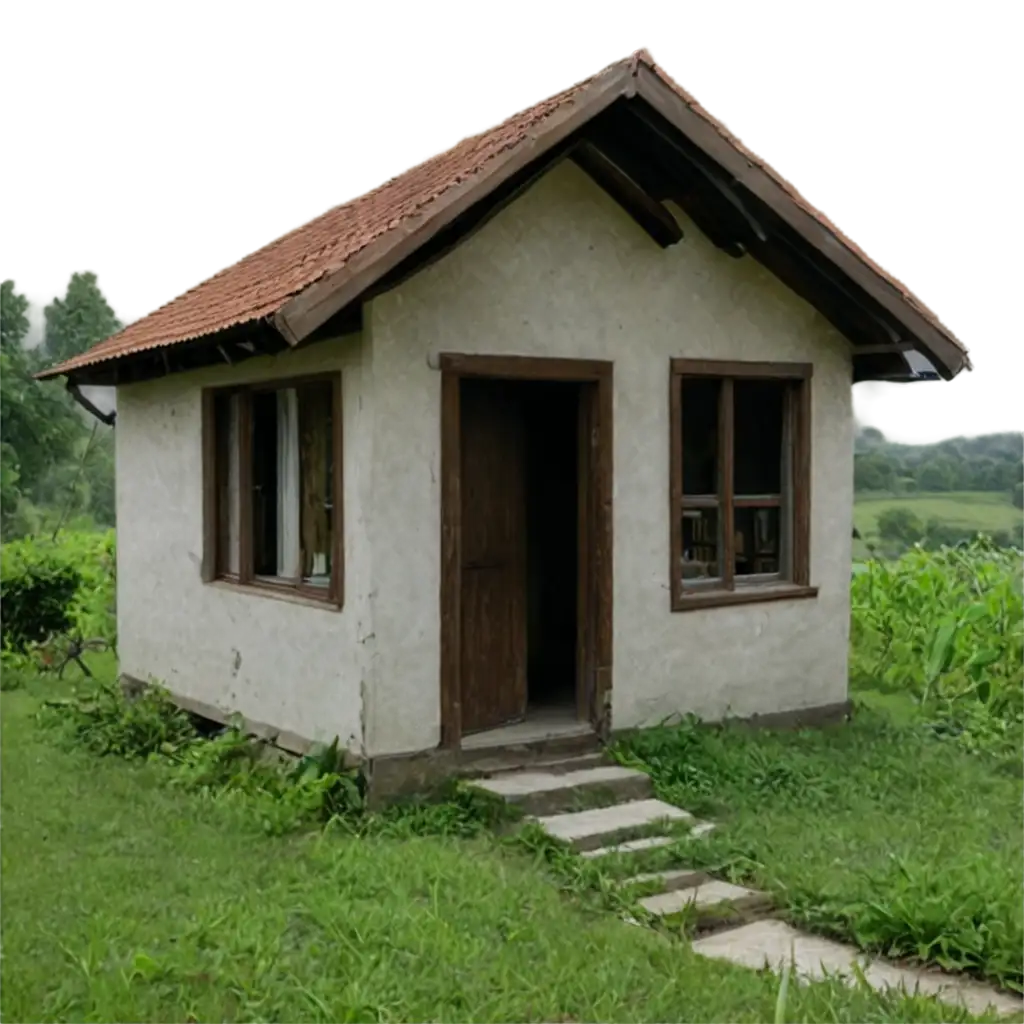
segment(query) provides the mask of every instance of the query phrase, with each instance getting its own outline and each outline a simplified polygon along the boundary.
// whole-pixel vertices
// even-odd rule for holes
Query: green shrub
[[[30,644],[44,641],[52,634],[63,632],[71,626],[71,605],[81,582],[80,572],[56,549],[28,539],[3,545],[0,567],[0,603],[2,607],[2,641],[4,648],[23,653]]]
[[[64,531],[56,539],[29,537],[4,544],[0,553],[0,600],[3,606],[2,642],[4,647],[23,652],[32,644],[44,642],[50,635],[71,631],[83,638],[100,638],[112,644],[116,637],[115,586],[115,539],[113,531],[93,532]]]

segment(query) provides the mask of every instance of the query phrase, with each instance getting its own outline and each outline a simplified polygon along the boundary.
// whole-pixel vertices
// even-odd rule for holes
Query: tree
[[[931,460],[922,465],[917,475],[919,486],[922,491],[940,492],[952,490],[956,484],[956,469],[952,462],[946,457],[939,457]]]
[[[24,293],[8,282],[0,282],[0,436],[3,440],[0,450],[0,518],[5,537],[12,531],[19,507],[25,500],[34,501],[41,483],[53,466],[72,457],[85,432],[85,425],[65,393],[52,385],[43,385],[32,377],[32,361],[24,345],[29,332],[28,301]]]
[[[890,490],[894,487],[895,473],[893,463],[882,451],[877,450],[856,454],[854,464],[854,486],[856,491],[869,490]]]
[[[3,442],[0,446],[0,526],[5,534],[24,531],[38,516],[32,505],[89,509],[98,521],[109,524],[113,516],[113,468],[108,437],[87,451],[92,424],[57,382],[39,382],[32,377],[39,364],[37,353],[25,349],[23,343],[29,327],[27,298],[17,293],[13,281],[5,281],[0,288],[0,436]],[[100,340],[120,325],[96,286],[94,274],[74,274],[66,297],[46,307],[47,361],[66,358]],[[111,428],[101,427],[105,435]]]
[[[907,544],[914,544],[925,536],[926,528],[916,513],[905,507],[894,506],[886,508],[878,515],[877,522],[878,533],[883,540],[898,541]]]
[[[45,324],[43,347],[47,360],[52,363],[64,360],[82,352],[120,330],[122,325],[100,290],[94,272],[73,273],[63,299],[57,298],[44,310]],[[114,477],[111,428],[102,425],[90,448],[86,439],[79,443],[74,468],[56,466],[40,484],[40,497],[48,503],[62,507],[70,505],[73,511],[89,511],[97,522],[107,525],[113,524],[114,506]]]
[[[96,274],[90,272],[72,274],[64,299],[57,298],[44,309],[45,327],[43,345],[43,353],[48,363],[56,363],[70,358],[120,330],[122,326],[98,287]]]
[[[1012,492],[1012,502],[1015,507],[1019,509],[1024,509],[1024,483],[1018,481],[1014,486]]]
[[[0,287],[0,349],[7,351],[21,349],[30,326],[27,314],[29,305],[27,298],[23,295],[16,293],[13,280],[5,280]]]

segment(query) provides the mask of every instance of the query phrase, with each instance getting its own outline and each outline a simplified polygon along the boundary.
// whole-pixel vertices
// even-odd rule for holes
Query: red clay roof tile
[[[458,183],[483,171],[496,156],[519,144],[544,120],[573,101],[574,97],[601,72],[432,158],[367,193],[329,211],[248,256],[87,351],[39,375],[52,376],[210,334],[232,326],[271,316],[300,292],[326,276],[341,270],[354,255],[429,205]],[[627,65],[634,74],[639,63],[647,66],[693,110],[746,158],[770,176],[796,204],[832,232],[838,240],[899,292],[905,300],[962,351],[966,351],[931,311],[904,286],[875,263],[791,185],[745,146],[656,65],[648,51],[642,50],[606,70]]]

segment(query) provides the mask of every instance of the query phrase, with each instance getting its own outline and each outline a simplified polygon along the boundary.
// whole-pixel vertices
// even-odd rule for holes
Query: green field
[[[665,933],[626,925],[581,892],[562,890],[543,862],[486,835],[467,840],[445,835],[347,835],[336,830],[267,837],[242,802],[211,800],[167,786],[167,768],[157,763],[130,763],[62,748],[34,719],[42,697],[54,684],[41,681],[3,696],[3,1018],[8,1020],[577,1021],[765,1021],[945,1021],[970,1019],[967,1014],[922,998],[883,996],[836,981],[789,988],[784,1017],[776,1018],[779,977],[701,958]],[[998,781],[1009,797],[986,791],[992,813],[976,821],[978,771],[964,758],[962,766],[928,764],[927,771],[942,772],[944,809],[959,825],[951,839],[967,839],[1020,834],[1013,779]],[[814,862],[836,855],[849,859],[861,844],[869,861],[889,833],[941,829],[931,812],[914,815],[915,792],[901,772],[889,784],[878,774],[863,801],[891,807],[892,820],[865,815],[861,831],[843,832],[831,851],[823,842]],[[762,831],[789,839],[791,825],[770,814]],[[825,837],[833,831],[821,813],[799,824]],[[807,853],[798,843],[782,847],[786,858]]]
[[[241,734],[204,738],[155,694],[127,705],[115,687],[85,683],[76,667],[60,682],[41,656],[2,652],[2,934],[0,1020],[131,1020],[894,1021],[966,1020],[966,1015],[923,998],[882,995],[837,981],[784,987],[778,976],[699,958],[678,931],[686,922],[631,928],[621,920],[641,893],[620,883],[639,871],[695,865],[771,892],[779,915],[869,951],[969,973],[1018,992],[1024,985],[1024,892],[1022,878],[1023,613],[1017,553],[980,544],[961,549],[913,550],[884,566],[870,565],[852,579],[851,681],[859,711],[842,727],[794,732],[703,729],[690,722],[622,738],[617,756],[650,772],[659,795],[718,825],[709,838],[586,863],[530,830],[495,833],[495,807],[456,788],[445,802],[367,811],[355,780],[267,760]],[[84,634],[112,637],[112,538],[78,537],[63,545],[62,557],[89,571],[69,607]],[[17,578],[43,586],[53,566],[5,546],[4,626],[31,621],[43,605],[37,597],[18,603]],[[114,656],[87,655],[99,681],[117,677]],[[339,798],[326,804],[321,781]]]
[[[869,492],[855,494],[854,523],[863,539],[877,540],[877,517],[884,509],[895,507],[910,508],[924,523],[934,517],[946,524],[980,532],[1011,531],[1021,520],[1022,512],[1011,504],[1008,495],[996,492],[965,492],[923,493],[897,496],[876,494]],[[854,558],[859,561],[868,556],[863,544],[854,542]]]

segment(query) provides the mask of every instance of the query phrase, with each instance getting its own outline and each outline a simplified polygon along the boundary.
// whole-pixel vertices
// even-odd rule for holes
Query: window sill
[[[752,586],[731,591],[715,590],[695,591],[683,594],[675,599],[672,608],[673,612],[775,601],[818,597],[818,587],[788,584],[779,586]]]
[[[342,603],[327,597],[321,598],[312,596],[289,587],[256,582],[243,584],[235,581],[221,578],[211,581],[207,584],[221,590],[270,598],[317,609],[334,612],[342,610]]]

